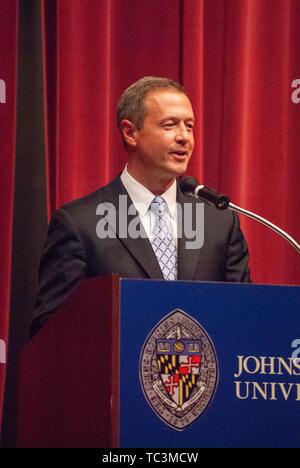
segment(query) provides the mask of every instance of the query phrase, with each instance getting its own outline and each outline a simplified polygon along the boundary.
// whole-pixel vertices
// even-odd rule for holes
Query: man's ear
[[[137,146],[137,141],[136,137],[137,135],[137,131],[138,131],[134,123],[124,118],[121,122],[121,131],[123,138],[124,142],[128,145],[133,149]]]

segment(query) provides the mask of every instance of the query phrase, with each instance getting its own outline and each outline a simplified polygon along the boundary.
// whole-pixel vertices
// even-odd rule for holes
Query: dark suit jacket
[[[118,208],[119,195],[128,195],[119,176],[110,184],[85,197],[67,204],[55,212],[49,226],[48,235],[40,265],[40,287],[36,303],[35,317],[31,330],[32,335],[48,317],[68,296],[84,278],[112,273],[119,273],[121,277],[134,278],[149,278],[164,279],[158,263],[148,238],[118,238],[119,227],[116,225],[116,234],[114,238],[99,239],[96,233],[96,225],[100,218],[96,214],[97,205],[108,201]],[[189,280],[244,282],[250,281],[248,263],[248,252],[246,243],[240,229],[238,217],[231,211],[219,211],[214,207],[204,204],[204,246],[198,250],[186,249],[184,233],[182,238],[178,238],[178,279]],[[191,203],[194,210],[199,200],[184,195],[178,185],[177,200],[180,204]],[[128,216],[129,223],[133,216]],[[128,204],[132,203],[128,196]]]

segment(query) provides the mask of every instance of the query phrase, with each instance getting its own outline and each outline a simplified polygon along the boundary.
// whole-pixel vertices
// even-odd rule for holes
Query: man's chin
[[[177,177],[181,176],[185,174],[188,168],[188,163],[187,161],[183,161],[181,162],[177,162],[172,164],[169,168],[169,173],[171,174],[172,172],[173,177]]]

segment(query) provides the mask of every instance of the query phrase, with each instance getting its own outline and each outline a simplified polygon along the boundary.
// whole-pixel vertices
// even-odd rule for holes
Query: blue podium
[[[180,281],[173,282],[112,278],[94,278],[83,283],[49,321],[23,351],[21,362],[19,385],[19,447],[121,447],[190,448],[213,447],[300,447],[300,288],[295,286],[272,286],[245,284],[191,282]]]
[[[300,358],[297,362],[300,345],[300,287],[295,287],[240,284],[147,281],[122,280],[121,285],[121,354],[120,379],[121,383],[120,446],[128,447],[300,447]],[[179,431],[162,420],[153,408],[142,390],[140,373],[141,355],[147,337],[162,319],[162,318],[179,309],[199,323],[209,337],[210,345],[208,353],[214,352],[214,387],[202,413],[184,429]]]

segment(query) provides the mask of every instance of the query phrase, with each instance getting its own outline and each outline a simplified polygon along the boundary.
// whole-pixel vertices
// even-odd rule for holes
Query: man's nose
[[[179,143],[183,144],[188,142],[190,138],[191,134],[186,127],[185,124],[183,124],[179,126],[178,127],[175,138],[177,143]]]

